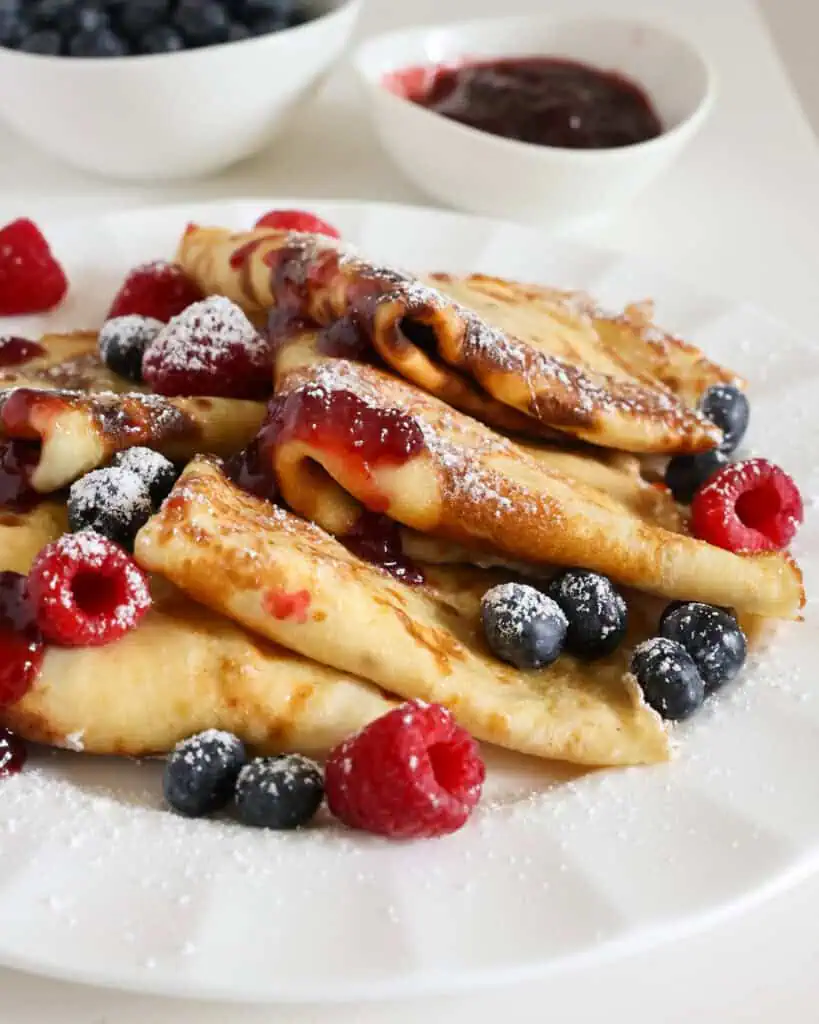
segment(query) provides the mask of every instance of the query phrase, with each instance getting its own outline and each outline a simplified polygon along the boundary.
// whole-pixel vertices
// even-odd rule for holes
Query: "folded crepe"
[[[251,634],[224,618],[195,603],[158,576],[151,579],[153,607],[137,628],[106,647],[72,648],[48,647],[35,686],[14,706],[0,707],[0,723],[29,741],[80,748],[90,753],[138,756],[167,753],[180,739],[208,728],[222,728],[237,734],[257,752],[296,751],[319,755],[388,710],[394,703],[373,685],[311,661]],[[39,549],[65,532],[65,509],[57,504],[44,504],[27,513],[3,513],[0,522],[0,569],[26,572]]]
[[[94,333],[47,336],[38,343],[42,351],[24,362],[0,372],[0,440],[35,442],[38,448],[28,452],[30,486],[41,494],[57,490],[107,462],[117,452],[134,446],[150,446],[176,461],[184,461],[203,451],[225,456],[238,452],[254,437],[264,417],[264,407],[261,403],[214,397],[171,398],[145,393],[145,389],[121,378],[99,361]]]
[[[682,398],[693,399],[700,385],[673,389],[672,380],[686,380],[692,350],[667,345],[664,359],[633,320],[624,320],[605,337],[591,317],[571,315],[569,305],[550,302],[540,295],[533,301],[524,287],[494,280],[509,290],[503,302],[487,296],[478,279],[435,278],[435,287],[405,273],[370,263],[327,237],[265,230],[235,234],[221,229],[189,226],[179,245],[177,259],[205,292],[226,295],[254,317],[271,308],[324,326],[348,316],[389,366],[450,404],[498,428],[536,437],[553,430],[607,447],[645,453],[678,453],[712,449],[720,440],[720,431]],[[714,382],[731,376],[697,354],[698,379]],[[673,363],[673,370],[658,374],[657,364]],[[612,334],[624,352],[612,344]]]
[[[516,561],[588,567],[623,584],[671,599],[698,600],[764,616],[796,618],[804,601],[801,571],[786,554],[739,555],[648,522],[612,496],[534,458],[525,449],[407,383],[365,364],[323,356],[316,331],[304,331],[278,350],[275,395],[260,441],[262,456],[272,462],[281,492],[290,507],[340,537],[354,532],[364,509],[385,515],[411,529],[471,547],[482,548]]]
[[[604,309],[587,293],[519,283],[481,274],[460,277],[446,273],[432,273],[425,280],[454,300],[478,313],[494,326],[530,340],[536,347],[549,350],[570,361],[584,361],[597,370],[615,377],[624,375],[651,386],[658,381],[692,407],[696,407],[707,389],[716,384],[731,384],[745,388],[746,383],[739,375],[709,360],[701,350],[666,331],[653,322],[652,302],[633,303],[622,314]]]
[[[137,535],[136,558],[144,568],[163,575],[194,599],[267,638],[338,669],[366,678],[393,694],[445,704],[461,724],[480,739],[534,755],[594,766],[651,763],[668,758],[668,740],[660,719],[643,701],[627,669],[627,648],[589,666],[567,655],[545,670],[521,672],[497,660],[486,649],[480,629],[479,600],[487,588],[507,577],[481,569],[428,568],[424,585],[408,586],[351,554],[343,545],[318,527],[237,488],[211,460],[198,459],[191,462],[161,509]],[[649,634],[634,606],[631,621],[640,638]]]

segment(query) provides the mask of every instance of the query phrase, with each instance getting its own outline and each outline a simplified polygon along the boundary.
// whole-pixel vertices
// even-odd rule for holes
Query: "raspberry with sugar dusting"
[[[691,526],[693,534],[700,539],[734,552],[775,551],[785,549],[793,539],[804,517],[803,502],[797,486],[791,477],[780,468],[764,459],[756,458],[728,465],[709,480],[693,498]]]
[[[437,836],[454,832],[465,824],[480,797],[485,776],[485,768],[475,740],[456,723],[444,707],[417,700],[408,702],[387,713],[341,744],[331,752],[325,767],[325,784],[328,806],[333,814],[348,826],[393,838],[416,838]]]
[[[181,314],[170,321],[147,348],[143,362],[143,377],[155,392],[166,395],[197,395],[218,396],[242,399],[257,399],[265,397],[272,389],[272,351],[267,341],[253,326],[239,307],[226,298],[215,296],[191,305]]]
[[[43,549],[33,563],[28,580],[28,593],[36,613],[37,622],[44,635],[54,643],[64,646],[102,646],[119,639],[138,624],[151,606],[151,598],[146,575],[120,547],[91,530],[63,536]]]
[[[128,275],[114,298],[106,319],[135,315],[155,319],[164,323],[183,312],[187,307],[203,298],[203,292],[178,264],[158,260],[137,266]]]
[[[68,290],[68,283],[64,271],[53,255],[45,238],[37,226],[30,219],[20,218],[0,228],[0,315],[22,315],[49,311],[60,303]]]
[[[312,213],[297,210],[288,209],[270,211],[258,219],[255,226],[257,229],[264,228],[326,235],[333,238],[341,238],[340,232],[334,227]]]

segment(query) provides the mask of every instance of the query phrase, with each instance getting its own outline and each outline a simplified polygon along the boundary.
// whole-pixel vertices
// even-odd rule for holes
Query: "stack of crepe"
[[[129,445],[146,444],[187,465],[171,496],[137,536],[135,557],[152,575],[154,607],[137,630],[107,648],[49,651],[35,689],[3,716],[24,737],[60,744],[79,733],[91,753],[161,754],[184,736],[210,726],[230,729],[260,751],[294,749],[319,754],[405,697],[441,702],[478,738],[534,755],[591,766],[653,763],[668,757],[667,731],[627,671],[633,645],[656,633],[659,614],[669,599],[698,600],[734,608],[753,639],[764,620],[798,618],[804,595],[799,569],[786,554],[738,555],[689,537],[684,512],[642,473],[643,457],[705,451],[720,441],[719,431],[696,410],[703,391],[716,382],[744,382],[649,322],[643,309],[609,316],[584,296],[478,276],[432,275],[424,280],[367,261],[328,238],[267,230],[241,233],[191,226],[181,240],[178,260],[206,294],[227,295],[259,324],[269,321],[276,356],[271,406],[220,399],[167,399],[135,392],[98,364],[92,336],[43,339],[48,355],[16,369],[0,408],[4,436],[40,445],[31,484],[43,494],[59,489]],[[480,629],[480,596],[498,581],[526,578],[545,580],[562,566],[580,566],[606,574],[623,587],[629,607],[629,637],[617,652],[591,663],[566,654],[546,669],[519,672],[490,654]],[[64,509],[55,501],[25,513],[6,513],[0,531],[0,567],[24,571],[37,549],[64,530]],[[274,504],[239,489],[215,456],[236,452],[255,438],[256,451],[278,483],[279,500]],[[352,553],[350,538],[374,521],[389,533],[395,561],[414,570],[396,576]]]

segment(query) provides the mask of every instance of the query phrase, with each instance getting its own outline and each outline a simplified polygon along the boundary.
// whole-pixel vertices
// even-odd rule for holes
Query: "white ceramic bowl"
[[[353,60],[368,96],[381,143],[407,177],[438,201],[473,212],[538,222],[560,229],[609,212],[631,199],[679,154],[701,125],[715,96],[714,76],[701,54],[689,43],[669,31],[646,22],[602,17],[560,19],[539,16],[490,19],[386,34],[364,43]],[[491,135],[435,114],[392,91],[384,79],[402,69],[444,65],[485,58],[540,55],[568,58],[622,73],[643,87],[654,104],[665,130],[660,136],[645,142],[609,150],[575,150],[537,145]]]
[[[0,116],[16,131],[51,154],[81,168],[110,177],[140,180],[163,180],[213,173],[262,149],[320,83],[341,56],[355,24],[361,0],[321,0],[313,6],[319,15],[303,25],[251,39],[172,54],[93,59],[33,55],[0,48]]]

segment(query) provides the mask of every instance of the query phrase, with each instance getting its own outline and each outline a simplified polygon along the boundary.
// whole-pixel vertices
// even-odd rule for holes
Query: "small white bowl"
[[[712,103],[715,90],[714,75],[703,57],[690,43],[660,27],[640,21],[601,17],[560,20],[540,16],[500,18],[390,33],[368,41],[358,49],[353,60],[368,96],[381,142],[396,164],[416,185],[441,202],[476,213],[539,222],[556,229],[593,219],[628,202],[677,156],[701,126]],[[665,129],[659,137],[636,144],[608,150],[576,150],[531,144],[495,136],[440,116],[390,90],[389,76],[404,69],[456,64],[466,61],[516,56],[547,56],[567,58],[623,74],[647,91]]]
[[[311,95],[343,53],[356,21],[362,0],[323,0],[313,6],[318,16],[300,26],[246,40],[175,53],[115,58],[83,58],[40,56],[0,48],[0,116],[23,137],[65,162],[101,175],[130,180],[165,180],[205,175],[220,170],[262,149],[277,134],[304,99]]]

